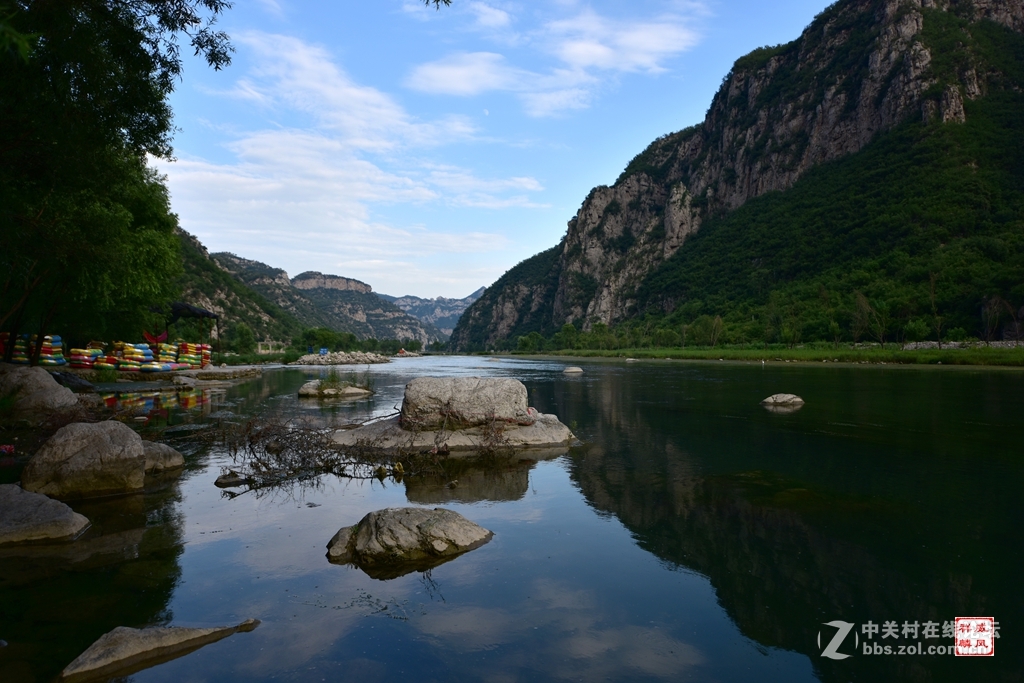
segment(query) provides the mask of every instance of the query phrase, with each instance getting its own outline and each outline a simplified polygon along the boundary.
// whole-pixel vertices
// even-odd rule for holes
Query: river
[[[563,375],[564,361],[428,356],[357,370],[378,392],[372,399],[330,406],[296,398],[298,387],[323,369],[276,369],[248,383],[153,408],[144,430],[159,430],[188,456],[186,472],[139,495],[73,504],[95,524],[73,545],[0,550],[0,681],[21,683],[50,681],[95,639],[115,626],[214,626],[259,618],[262,626],[131,676],[136,683],[199,681],[564,681],[898,681],[1022,680],[1023,569],[1024,374],[1008,370],[679,362],[581,362],[583,375]],[[408,379],[422,375],[510,376],[525,382],[532,405],[571,424],[583,443],[555,460],[453,467],[445,478],[368,481],[330,478],[230,497],[212,484],[231,458],[222,448],[196,437],[205,426],[269,415],[345,423],[392,412]],[[495,532],[491,543],[429,571],[380,582],[353,568],[328,564],[324,547],[334,533],[375,509],[403,505],[445,506]],[[993,658],[863,653],[875,645],[952,646],[941,625],[963,616],[993,616],[1001,628]],[[779,391],[800,394],[807,404],[794,414],[771,413],[758,402]],[[854,624],[832,659],[821,655],[838,631],[828,621]],[[898,637],[881,638],[885,622],[897,623]]]

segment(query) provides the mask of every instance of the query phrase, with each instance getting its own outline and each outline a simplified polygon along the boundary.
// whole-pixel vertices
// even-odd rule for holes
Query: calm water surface
[[[326,407],[295,398],[298,387],[320,370],[275,369],[254,382],[161,407],[150,400],[151,428],[172,425],[165,437],[188,454],[186,473],[141,495],[74,505],[95,523],[86,537],[69,546],[0,550],[0,682],[48,681],[101,634],[118,625],[218,626],[258,617],[262,626],[130,677],[138,683],[195,681],[448,680],[513,681],[887,681],[1020,680],[1024,676],[1022,519],[1024,374],[1001,371],[660,362],[584,364],[583,376],[563,376],[561,362],[451,358],[406,359],[368,370],[378,392],[372,400]],[[454,470],[460,485],[447,489],[444,479],[367,482],[323,478],[314,486],[292,486],[229,498],[212,484],[230,456],[196,441],[194,427],[269,413],[343,423],[393,411],[409,378],[425,375],[490,375],[519,377],[529,388],[531,404],[574,425],[585,444],[552,461]],[[326,561],[325,545],[336,530],[379,508],[404,505],[446,506],[494,531],[491,543],[430,571],[383,582]],[[995,657],[864,656],[849,636],[838,662],[819,655],[836,630],[822,624],[836,619],[856,623],[950,621],[959,616],[994,616],[1001,624]],[[794,415],[769,414],[758,401],[777,391],[801,394],[808,404]],[[886,644],[951,645],[952,639],[902,636]]]

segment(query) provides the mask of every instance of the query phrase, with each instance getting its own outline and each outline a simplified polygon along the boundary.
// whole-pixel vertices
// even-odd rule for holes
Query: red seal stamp
[[[957,617],[955,621],[955,656],[994,656],[995,620],[991,617]]]

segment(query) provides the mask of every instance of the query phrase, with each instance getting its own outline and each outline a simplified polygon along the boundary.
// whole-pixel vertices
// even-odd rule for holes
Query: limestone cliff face
[[[357,280],[334,275],[327,275],[317,272],[310,271],[301,274],[292,279],[291,284],[295,287],[302,290],[323,289],[342,291],[352,291],[367,294],[372,292],[370,285]]]
[[[701,124],[656,140],[632,161],[613,187],[595,187],[569,224],[559,255],[557,282],[550,302],[515,303],[526,295],[511,291],[484,297],[465,314],[477,320],[489,318],[487,329],[470,336],[458,327],[452,337],[463,347],[491,344],[510,332],[521,333],[524,316],[543,307],[552,315],[543,327],[551,331],[570,321],[587,328],[597,322],[613,324],[635,311],[634,292],[646,276],[681,248],[708,218],[734,210],[752,198],[790,187],[812,167],[860,151],[878,134],[906,121],[923,119],[953,123],[965,121],[964,100],[982,97],[993,74],[956,40],[954,22],[994,21],[1017,31],[1024,30],[1024,0],[841,0],[818,16],[796,41],[782,46],[762,48],[738,60],[724,80]],[[474,309],[484,305],[495,307],[487,316]]]

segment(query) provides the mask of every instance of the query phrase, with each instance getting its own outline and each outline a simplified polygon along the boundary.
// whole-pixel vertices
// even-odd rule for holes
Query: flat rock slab
[[[250,619],[234,627],[208,628],[158,627],[142,629],[118,627],[104,635],[64,669],[61,675],[61,681],[73,682],[124,676],[178,657],[239,632],[251,631],[259,625],[259,620]]]
[[[765,399],[760,403],[763,405],[799,405],[804,403],[804,400],[795,394],[775,394]]]
[[[582,374],[584,369],[574,366],[566,367],[563,371],[564,374]],[[631,359],[626,359],[629,360]]]
[[[801,397],[791,394],[777,394],[764,399],[760,404],[770,412],[778,414],[790,414],[799,411],[804,405],[804,401]]]
[[[423,430],[447,428],[452,429],[490,424],[496,422],[525,425],[533,424],[534,418],[529,411],[527,389],[520,381],[509,378],[452,377],[425,377],[412,380],[406,385],[401,412],[401,421],[405,428]]]
[[[304,384],[300,389],[298,394],[300,397],[317,398],[328,398],[351,399],[363,398],[372,395],[372,391],[355,386],[333,387],[321,388],[321,380],[314,380]]]
[[[60,498],[87,497],[137,491],[143,489],[145,474],[145,454],[142,440],[138,434],[122,423],[114,420],[96,423],[73,423],[58,430],[28,462],[22,473],[22,485],[25,490]]]
[[[14,484],[0,485],[0,545],[12,543],[73,540],[91,524],[86,517],[75,512],[67,505],[43,495],[26,491]]]
[[[412,431],[403,428],[401,417],[377,422],[354,429],[336,431],[332,438],[337,445],[383,452],[423,453],[428,452],[447,451],[453,455],[471,456],[483,452],[508,451],[525,451],[531,453],[534,459],[544,456],[540,451],[556,449],[562,452],[576,440],[574,434],[553,415],[544,415],[533,411],[533,424],[528,425],[504,424],[473,427],[451,431],[426,430]]]
[[[184,456],[173,448],[165,444],[148,441],[142,441],[145,462],[145,474],[156,474],[181,469],[184,465]]]
[[[357,525],[340,529],[327,545],[329,562],[341,564],[355,564],[373,578],[392,578],[416,571],[423,571],[485,544],[493,537],[493,533],[455,512],[441,508],[389,508],[367,514]]]

